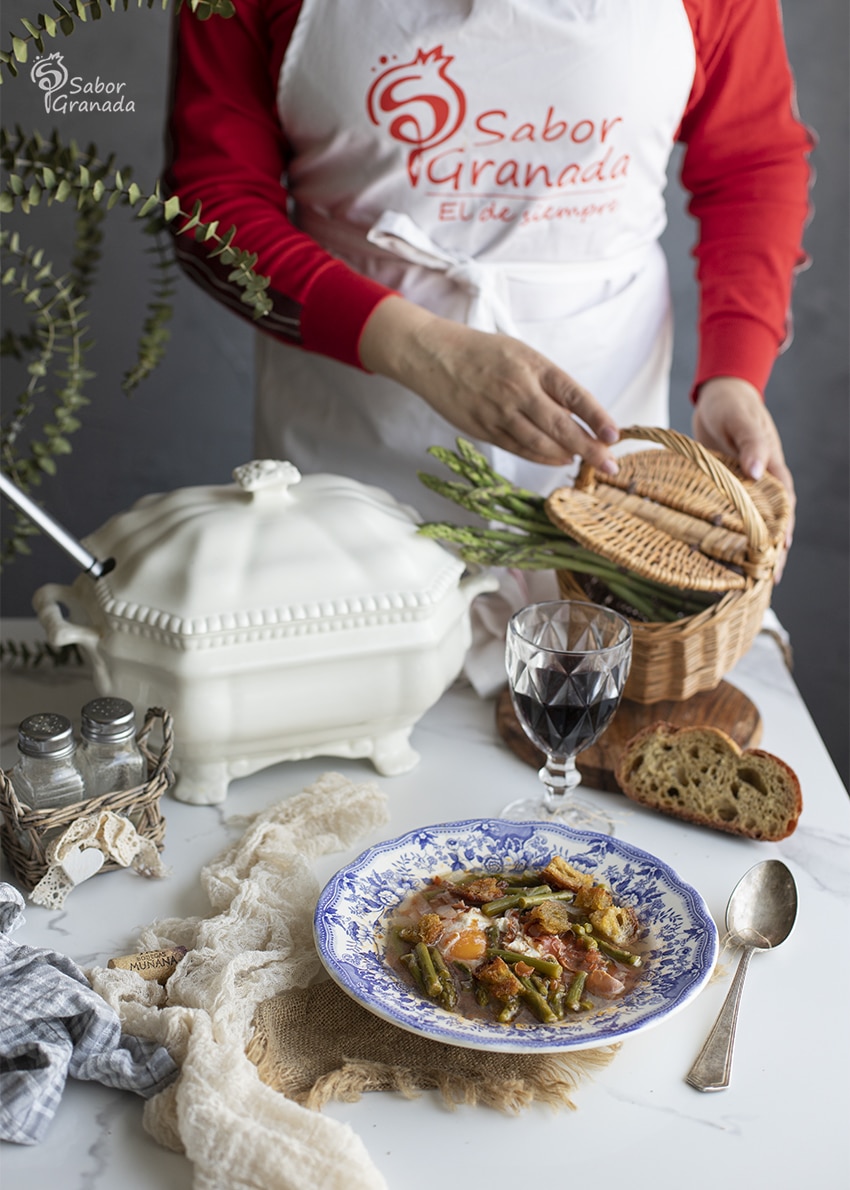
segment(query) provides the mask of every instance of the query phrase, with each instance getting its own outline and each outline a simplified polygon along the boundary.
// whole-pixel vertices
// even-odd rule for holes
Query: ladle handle
[[[733,1049],[739,1008],[745,978],[754,947],[745,947],[742,954],[733,980],[716,1021],[686,1078],[686,1083],[700,1091],[717,1091],[727,1088],[730,1081]]]

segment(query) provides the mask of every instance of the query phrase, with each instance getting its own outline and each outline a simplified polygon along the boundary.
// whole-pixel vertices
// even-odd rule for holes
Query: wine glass
[[[612,833],[612,824],[605,814],[571,795],[582,779],[574,761],[577,754],[597,740],[607,726],[619,705],[631,663],[632,635],[630,624],[623,616],[607,608],[587,602],[563,600],[532,604],[516,612],[508,623],[506,646],[506,664],[512,702],[519,722],[528,737],[548,758],[538,774],[545,790],[541,798],[524,798],[511,803],[501,812],[503,817],[538,820],[554,817],[575,827]]]

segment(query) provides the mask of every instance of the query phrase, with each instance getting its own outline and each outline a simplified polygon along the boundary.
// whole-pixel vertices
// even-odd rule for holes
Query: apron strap
[[[410,263],[441,272],[472,299],[466,323],[477,330],[498,331],[518,338],[518,331],[508,306],[500,292],[500,281],[505,275],[504,266],[479,262],[471,257],[442,248],[418,225],[407,214],[386,210],[367,233],[367,241]]]

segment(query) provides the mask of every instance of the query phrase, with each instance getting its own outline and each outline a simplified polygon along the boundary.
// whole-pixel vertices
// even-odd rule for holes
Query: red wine
[[[541,750],[551,755],[564,756],[574,755],[590,745],[603,733],[619,704],[620,698],[603,698],[587,704],[548,704],[531,695],[512,692],[512,696],[515,710],[524,729]]]

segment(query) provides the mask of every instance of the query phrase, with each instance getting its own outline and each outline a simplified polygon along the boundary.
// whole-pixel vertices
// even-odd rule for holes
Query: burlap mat
[[[610,1063],[620,1046],[616,1045],[562,1054],[524,1054],[493,1052],[452,1046],[407,1032],[383,1020],[363,1008],[329,979],[312,987],[294,989],[262,1001],[254,1016],[254,1033],[246,1049],[247,1057],[257,1066],[260,1080],[299,1104],[317,1110],[330,1100],[355,1101],[366,1091],[397,1091],[409,1099],[426,1089],[436,1089],[448,1106],[482,1104],[514,1115],[536,1100],[558,1108],[576,1109],[571,1096],[583,1079]]]

